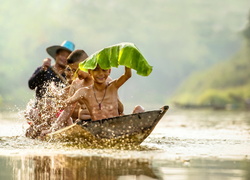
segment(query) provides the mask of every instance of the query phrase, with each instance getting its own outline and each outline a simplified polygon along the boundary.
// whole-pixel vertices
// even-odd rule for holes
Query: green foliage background
[[[248,22],[245,28],[242,32],[243,41],[242,46],[238,52],[231,58],[227,61],[216,64],[212,67],[205,71],[195,73],[190,76],[179,88],[176,92],[176,95],[172,97],[172,100],[178,104],[186,105],[203,106],[209,106],[224,107],[229,104],[236,106],[235,108],[245,108],[247,102],[250,103],[250,13],[249,15]]]
[[[181,83],[185,82],[189,75],[197,71],[202,71],[218,63],[228,60],[238,52],[243,45],[239,33],[245,26],[250,5],[249,0],[220,0],[201,1],[195,0],[158,0],[154,1],[144,0],[108,0],[104,1],[100,0],[89,1],[85,0],[39,0],[33,1],[25,0],[21,3],[17,0],[1,1],[0,12],[0,63],[0,100],[1,106],[13,107],[13,105],[24,106],[35,93],[28,89],[27,81],[37,66],[41,65],[44,58],[49,57],[45,50],[49,46],[62,43],[65,39],[75,42],[77,49],[84,49],[89,55],[105,47],[122,42],[132,42],[137,46],[154,70],[149,77],[141,77],[134,73],[132,79],[123,86],[120,91],[121,100],[125,103],[142,104],[169,104],[171,98]],[[113,69],[111,77],[116,78],[121,74],[123,69]],[[204,88],[208,86],[204,81]]]

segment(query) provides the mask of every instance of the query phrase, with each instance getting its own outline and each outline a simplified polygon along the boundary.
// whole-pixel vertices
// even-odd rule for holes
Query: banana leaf
[[[109,69],[112,67],[116,67],[116,69],[119,65],[123,65],[132,69],[136,70],[137,74],[143,76],[148,76],[152,71],[152,66],[149,65],[147,61],[133,43],[122,43],[114,45],[107,47],[96,52],[90,56],[84,61],[79,64],[80,71],[81,70],[86,71],[89,69],[95,69],[97,65],[97,64],[103,69]]]

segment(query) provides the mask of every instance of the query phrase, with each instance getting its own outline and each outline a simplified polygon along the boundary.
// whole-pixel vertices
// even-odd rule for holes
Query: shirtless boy
[[[78,69],[79,63],[83,61],[88,57],[87,53],[83,50],[79,49],[77,49],[70,54],[67,59],[67,63],[73,74],[74,74],[72,78],[73,81],[70,87],[69,92],[69,96],[72,96],[76,91],[77,90],[83,87],[89,86],[89,85],[93,84],[93,80],[89,75],[88,73],[81,71]],[[79,118],[85,119],[89,119],[90,117],[88,110],[83,105],[82,108],[77,104],[73,111],[71,116],[73,120],[74,121]]]
[[[110,74],[111,70],[111,69],[106,70],[101,68],[98,64],[97,67],[93,70],[88,70],[89,73],[92,77],[94,81],[94,84],[88,87],[82,88],[77,91],[73,96],[66,100],[66,103],[69,105],[78,102],[81,104],[85,103],[90,113],[92,121],[93,120],[98,120],[112,117],[119,116],[119,114],[117,110],[118,108],[118,90],[132,75],[131,69],[127,67],[125,67],[125,73],[120,77],[119,78],[107,83],[106,80]],[[140,106],[135,108],[136,112],[142,112],[145,110]]]
[[[73,108],[76,103],[85,104],[90,114],[92,120],[98,120],[112,117],[119,116],[118,110],[118,90],[132,75],[131,69],[125,66],[125,73],[120,77],[110,82],[106,81],[110,74],[111,69],[106,70],[101,68],[98,64],[94,70],[88,70],[88,72],[91,76],[95,82],[91,86],[85,87],[78,89],[74,95],[66,100],[67,108]],[[144,112],[144,109],[140,106],[136,106],[133,112]],[[61,124],[66,122],[59,121],[58,120],[54,127],[57,129],[56,126]],[[52,129],[48,131],[43,131],[43,135],[50,133]]]
[[[84,50],[82,50],[78,49],[78,50],[73,51],[69,56],[67,60],[68,65],[76,76],[72,78],[74,79],[70,87],[69,94],[69,96],[73,96],[74,93],[79,89],[90,85],[94,82],[92,78],[89,73],[82,71],[78,69],[79,63],[85,60],[88,56]],[[80,119],[89,119],[91,118],[89,113],[85,105],[83,103],[80,108],[78,105],[77,105],[72,116],[70,117],[73,117],[73,120]],[[122,115],[124,110],[123,105],[118,98],[118,111],[120,115]],[[105,80],[108,82],[112,81],[112,79],[110,76]]]
[[[111,69],[106,70],[101,68],[98,64],[97,67],[93,70],[88,70],[89,73],[92,77],[94,81],[94,84],[88,87],[82,88],[79,89],[72,97],[65,101],[68,105],[78,102],[81,104],[86,104],[87,108],[89,111],[92,120],[98,120],[116,116],[120,116],[117,110],[118,108],[118,89],[132,76],[131,69],[126,67],[125,68],[125,72],[121,77],[110,82],[106,81],[110,74],[111,70]]]

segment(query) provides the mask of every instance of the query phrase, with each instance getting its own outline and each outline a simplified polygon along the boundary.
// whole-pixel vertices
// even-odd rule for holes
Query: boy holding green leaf
[[[92,77],[94,81],[94,84],[88,87],[82,88],[79,89],[73,96],[66,100],[66,104],[70,105],[75,103],[78,102],[81,104],[85,104],[90,113],[91,119],[94,120],[98,120],[112,117],[119,116],[119,114],[117,110],[118,108],[118,89],[132,76],[131,69],[126,67],[125,68],[125,73],[119,78],[107,83],[106,80],[109,76],[111,71],[111,69],[102,69],[98,64],[95,69],[91,70],[92,69],[88,70],[89,73]],[[137,112],[141,112],[145,110],[141,107],[137,107],[136,110]]]
[[[78,103],[81,105],[86,105],[89,112],[92,120],[99,120],[119,116],[118,110],[118,90],[132,75],[131,69],[125,66],[125,73],[121,77],[110,82],[106,81],[110,74],[111,69],[102,69],[98,64],[95,69],[91,70],[91,69],[87,71],[91,76],[95,82],[91,86],[85,87],[78,89],[72,97],[68,98],[65,102],[67,105],[68,112]],[[57,121],[53,127],[56,129],[63,124],[71,125],[70,121],[66,122]],[[133,112],[134,113],[144,112],[144,108],[140,106],[136,106]],[[50,129],[50,130],[41,132],[43,136],[44,135],[51,132],[54,129]]]
[[[70,109],[74,107],[77,102],[81,104],[85,104],[90,114],[92,120],[97,120],[119,116],[118,110],[118,90],[132,75],[131,68],[137,71],[137,74],[144,76],[148,76],[152,70],[152,66],[149,65],[146,60],[135,46],[134,44],[130,43],[123,43],[105,48],[97,52],[89,57],[83,62],[78,65],[80,69],[88,72],[94,80],[94,84],[90,85],[91,86],[81,88],[76,91],[74,95],[66,100],[67,105],[66,109]],[[121,65],[125,66],[125,73],[121,77],[110,82],[107,82],[107,78],[109,77],[111,71],[111,67],[117,67]],[[61,121],[57,121],[52,128],[59,129],[57,128],[63,124],[70,125],[71,122],[66,122],[64,117]],[[145,112],[144,108],[140,106],[136,106],[133,113]],[[43,132],[43,136],[48,133],[53,129],[48,130],[50,131]]]
[[[82,50],[78,49],[78,50],[73,51],[69,56],[67,60],[70,67],[74,73],[78,75],[77,76],[72,83],[69,91],[69,95],[71,96],[79,89],[83,87],[86,87],[92,84],[93,84],[93,80],[91,76],[88,73],[88,72],[81,71],[78,67],[80,62],[83,62],[89,56]],[[78,119],[84,120],[89,119],[91,118],[88,111],[84,105],[83,104],[79,110],[78,117]],[[119,114],[123,114],[123,105],[118,98],[118,110]],[[112,81],[112,77],[108,77],[106,81],[108,82]]]

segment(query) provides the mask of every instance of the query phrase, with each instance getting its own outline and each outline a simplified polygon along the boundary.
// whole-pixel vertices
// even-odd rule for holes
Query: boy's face
[[[79,62],[76,62],[68,65],[71,69],[74,74],[78,68],[79,64]]]
[[[57,64],[62,67],[66,68],[67,62],[67,57],[69,56],[70,52],[66,50],[62,50],[60,49],[57,53],[55,58],[56,64]]]
[[[93,77],[94,81],[94,82],[98,83],[102,84],[100,83],[105,83],[106,81],[106,80],[110,74],[111,70],[111,69],[106,70],[99,67],[101,66],[97,65],[97,67],[95,69],[91,70],[89,70],[89,74]]]

